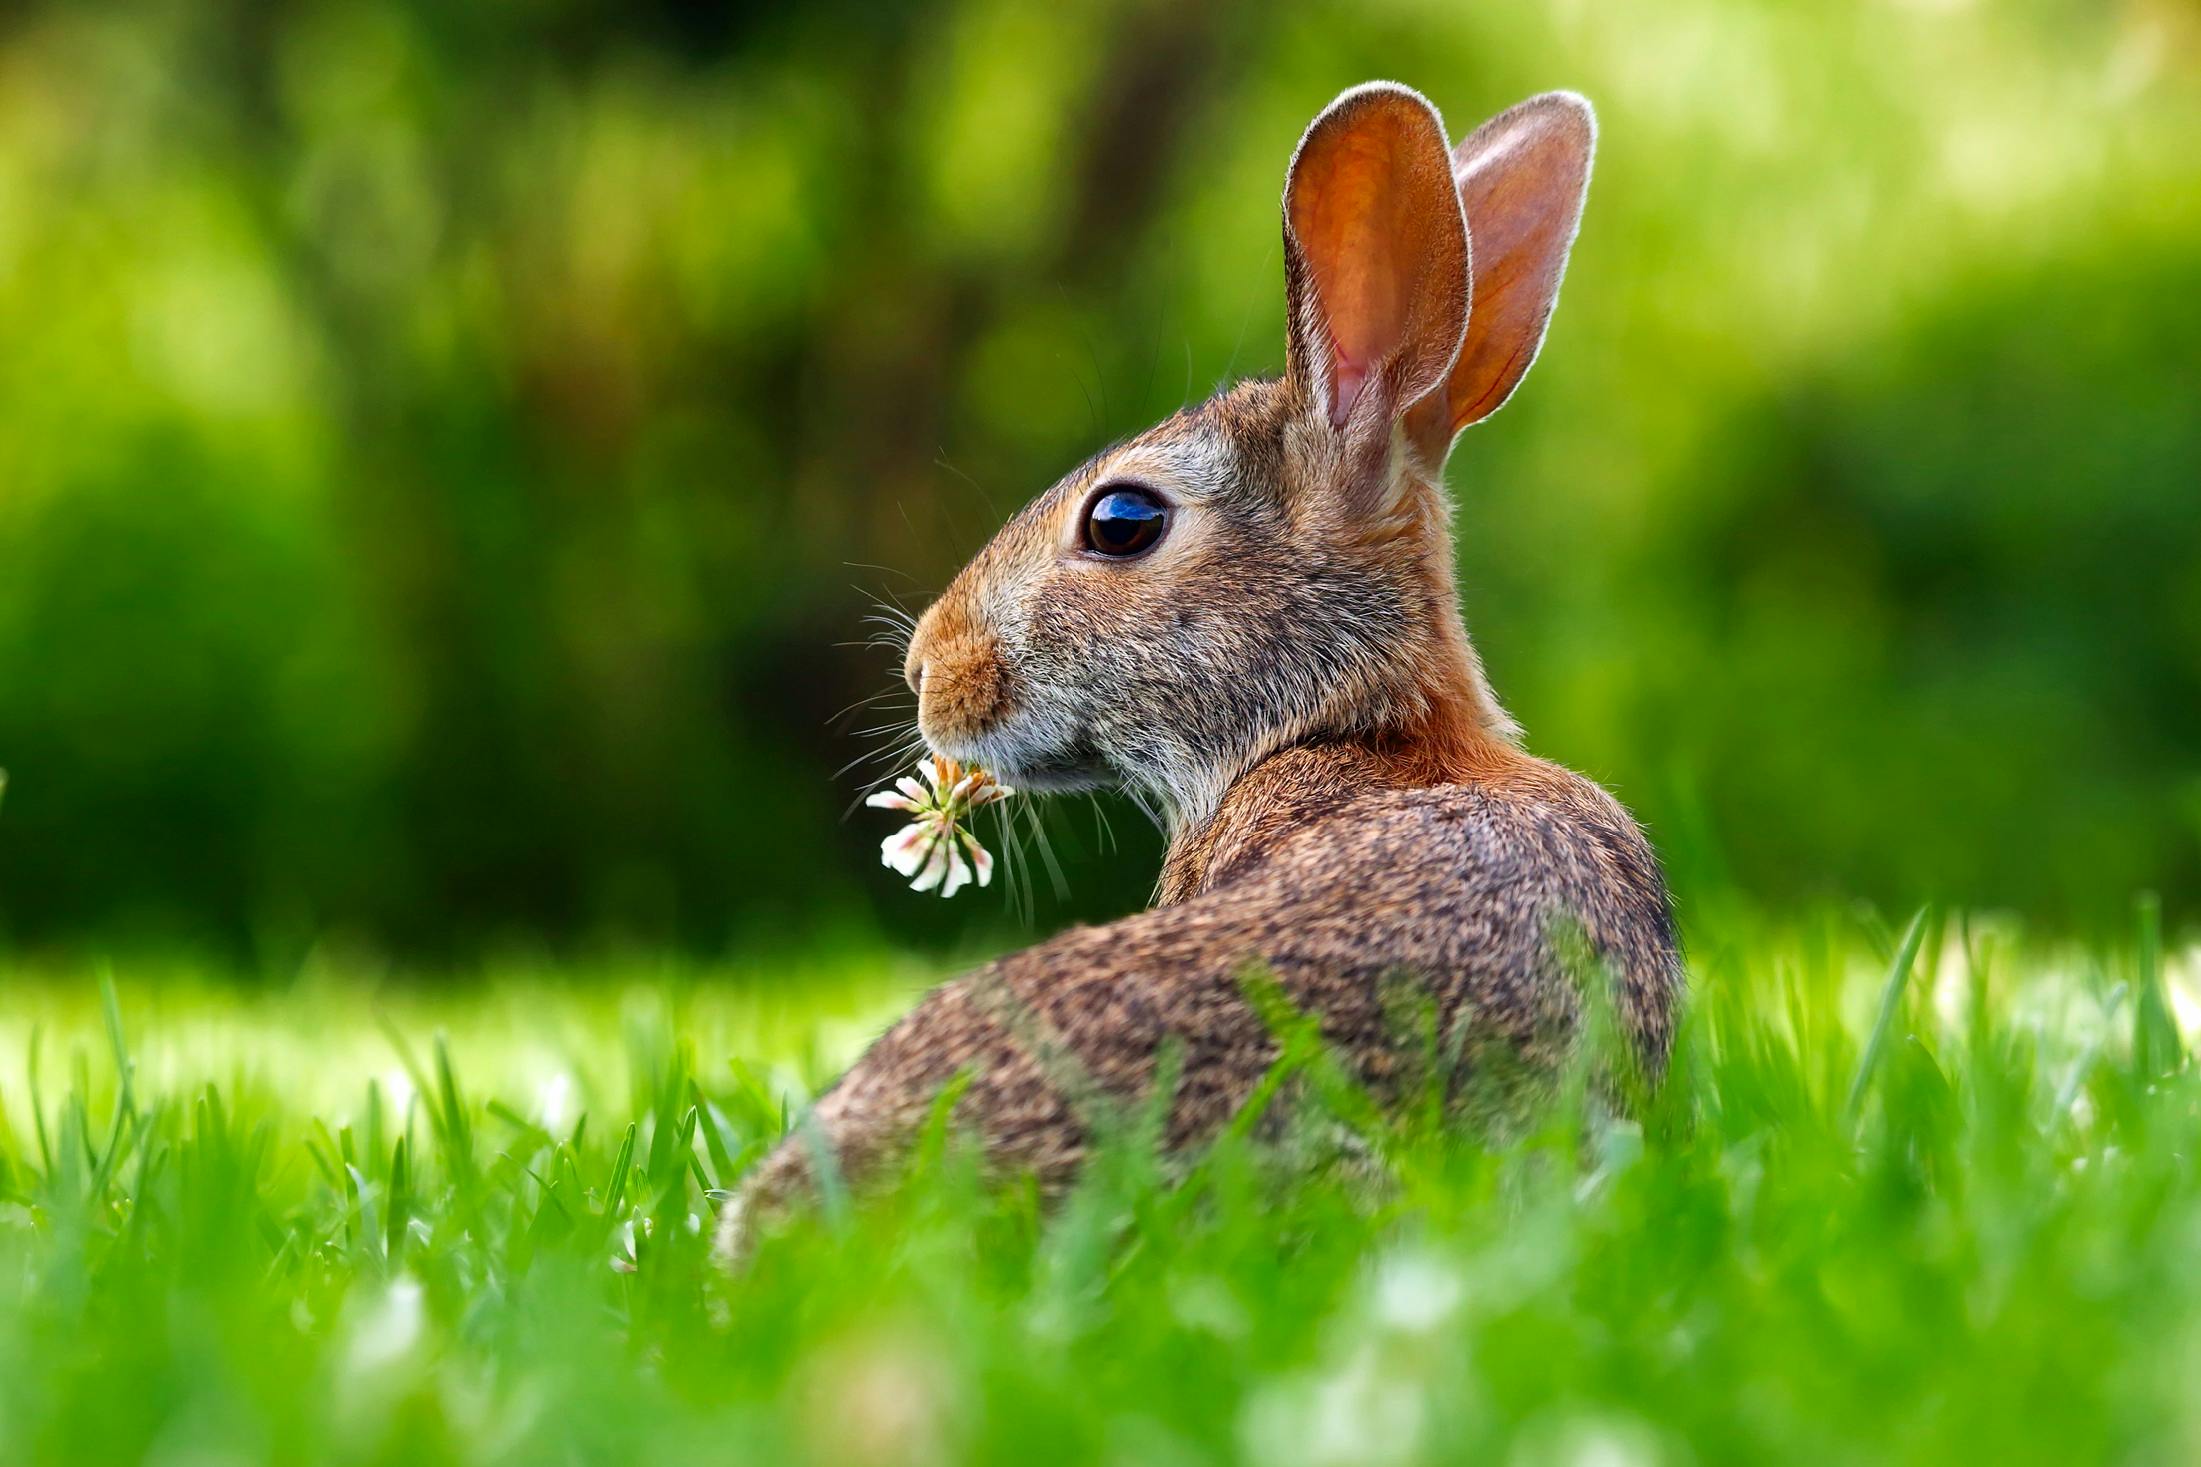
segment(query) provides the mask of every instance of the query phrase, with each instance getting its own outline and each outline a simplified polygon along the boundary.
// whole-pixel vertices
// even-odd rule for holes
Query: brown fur
[[[1616,1012],[1647,1074],[1662,1070],[1682,981],[1665,889],[1647,841],[1619,805],[1593,783],[1526,754],[1490,692],[1457,610],[1441,444],[1409,420],[1418,403],[1466,390],[1480,404],[1492,391],[1449,372],[1456,360],[1503,365],[1535,355],[1588,173],[1586,106],[1539,98],[1504,115],[1504,154],[1446,156],[1441,121],[1414,93],[1356,89],[1319,118],[1294,161],[1285,209],[1291,364],[1283,381],[1241,384],[1096,458],[1026,507],[952,584],[915,629],[907,668],[933,748],[1039,790],[1121,782],[1165,810],[1173,831],[1152,910],[1099,928],[1077,928],[934,990],[820,1100],[807,1127],[752,1172],[721,1230],[729,1255],[743,1247],[758,1209],[775,1210],[809,1185],[818,1144],[858,1182],[887,1170],[951,1077],[970,1077],[956,1114],[998,1167],[1066,1185],[1092,1140],[1095,1107],[1148,1098],[1166,1048],[1180,1056],[1166,1142],[1187,1149],[1216,1134],[1275,1060],[1278,1046],[1241,989],[1248,970],[1266,970],[1378,1096],[1396,1091],[1410,1068],[1383,994],[1400,974],[1420,984],[1468,1057],[1504,1054],[1528,1072],[1551,1075],[1578,1032],[1583,990],[1565,958],[1577,938],[1612,982]],[[1541,281],[1545,296],[1493,306],[1493,339],[1466,312],[1466,236],[1452,165],[1515,210],[1501,236],[1527,254],[1485,253],[1493,278]],[[1173,507],[1169,530],[1144,559],[1111,561],[1084,551],[1079,529],[1097,489],[1141,484]],[[1404,300],[1435,273],[1446,282],[1435,305]]]
[[[937,731],[943,739],[969,738],[1013,711],[997,640],[969,615],[970,599],[964,596],[943,596],[925,644],[926,657],[910,667],[908,674],[913,690],[925,699]]]

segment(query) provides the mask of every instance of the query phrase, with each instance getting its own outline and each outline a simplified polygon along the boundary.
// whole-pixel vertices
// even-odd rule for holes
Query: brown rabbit
[[[1214,1134],[1258,1084],[1279,1050],[1242,986],[1248,970],[1265,970],[1377,1096],[1395,1088],[1411,1063],[1384,992],[1399,973],[1419,982],[1466,1055],[1506,1054],[1529,1074],[1555,1071],[1577,1030],[1581,995],[1565,955],[1585,945],[1612,982],[1615,1013],[1648,1074],[1663,1069],[1682,980],[1668,898],[1654,855],[1631,817],[1595,783],[1526,754],[1487,684],[1458,612],[1443,464],[1456,434],[1502,406],[1538,353],[1579,221],[1595,143],[1594,113],[1580,96],[1554,92],[1520,103],[1450,149],[1439,114],[1413,90],[1376,83],[1345,92],[1312,123],[1291,162],[1283,201],[1289,361],[1282,381],[1245,382],[1094,458],[1023,509],[915,626],[906,665],[927,743],[1028,790],[1131,786],[1167,813],[1170,837],[1154,908],[1100,928],[1077,928],[936,989],[869,1049],[745,1184],[722,1221],[721,1248],[736,1255],[757,1216],[799,1195],[822,1157],[857,1182],[890,1166],[951,1078],[969,1077],[954,1114],[997,1166],[1059,1189],[1081,1165],[1096,1099],[1136,1103],[1154,1084],[1165,1047],[1177,1056],[1165,1140],[1180,1151]]]

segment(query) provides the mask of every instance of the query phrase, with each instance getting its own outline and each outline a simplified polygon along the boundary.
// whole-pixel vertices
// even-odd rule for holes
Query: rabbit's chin
[[[1022,793],[1073,793],[1113,786],[1121,779],[1102,753],[1081,735],[1062,742],[1042,743],[1002,731],[989,731],[972,739],[928,742],[933,753],[988,770],[1000,782]]]

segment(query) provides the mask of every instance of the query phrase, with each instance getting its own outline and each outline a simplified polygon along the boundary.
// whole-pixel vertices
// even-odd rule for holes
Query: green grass
[[[311,973],[280,991],[139,968],[0,977],[0,1462],[577,1461],[1295,1463],[2071,1460],[2190,1461],[2201,1451],[2201,1090],[2178,1033],[2196,968],[2144,909],[2130,941],[2093,950],[2028,945],[2012,929],[1824,920],[1776,930],[1734,917],[1692,960],[1698,989],[1670,1082],[1637,1120],[1605,1118],[1575,1084],[1538,1129],[1493,1149],[1448,1136],[1421,1111],[1374,1123],[1334,1085],[1314,1085],[1375,1165],[1292,1171],[1273,1153],[1229,1142],[1168,1188],[1134,1123],[1053,1216],[1020,1189],[983,1190],[959,1147],[930,1145],[905,1187],[776,1238],[730,1283],[708,1268],[709,1200],[779,1131],[782,1093],[825,1077],[910,995],[921,975],[852,957],[776,975],[632,965],[583,972],[507,971],[438,990]]]

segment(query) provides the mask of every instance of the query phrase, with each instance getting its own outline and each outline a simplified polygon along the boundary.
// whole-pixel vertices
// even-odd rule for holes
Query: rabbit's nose
[[[933,660],[929,655],[938,645],[938,606],[927,610],[912,629],[905,651],[903,670],[904,679],[913,693],[921,696],[927,670]]]
[[[928,643],[925,627],[921,622],[906,648],[903,671],[905,680],[913,693],[921,694],[925,675],[929,663],[925,654]]]

